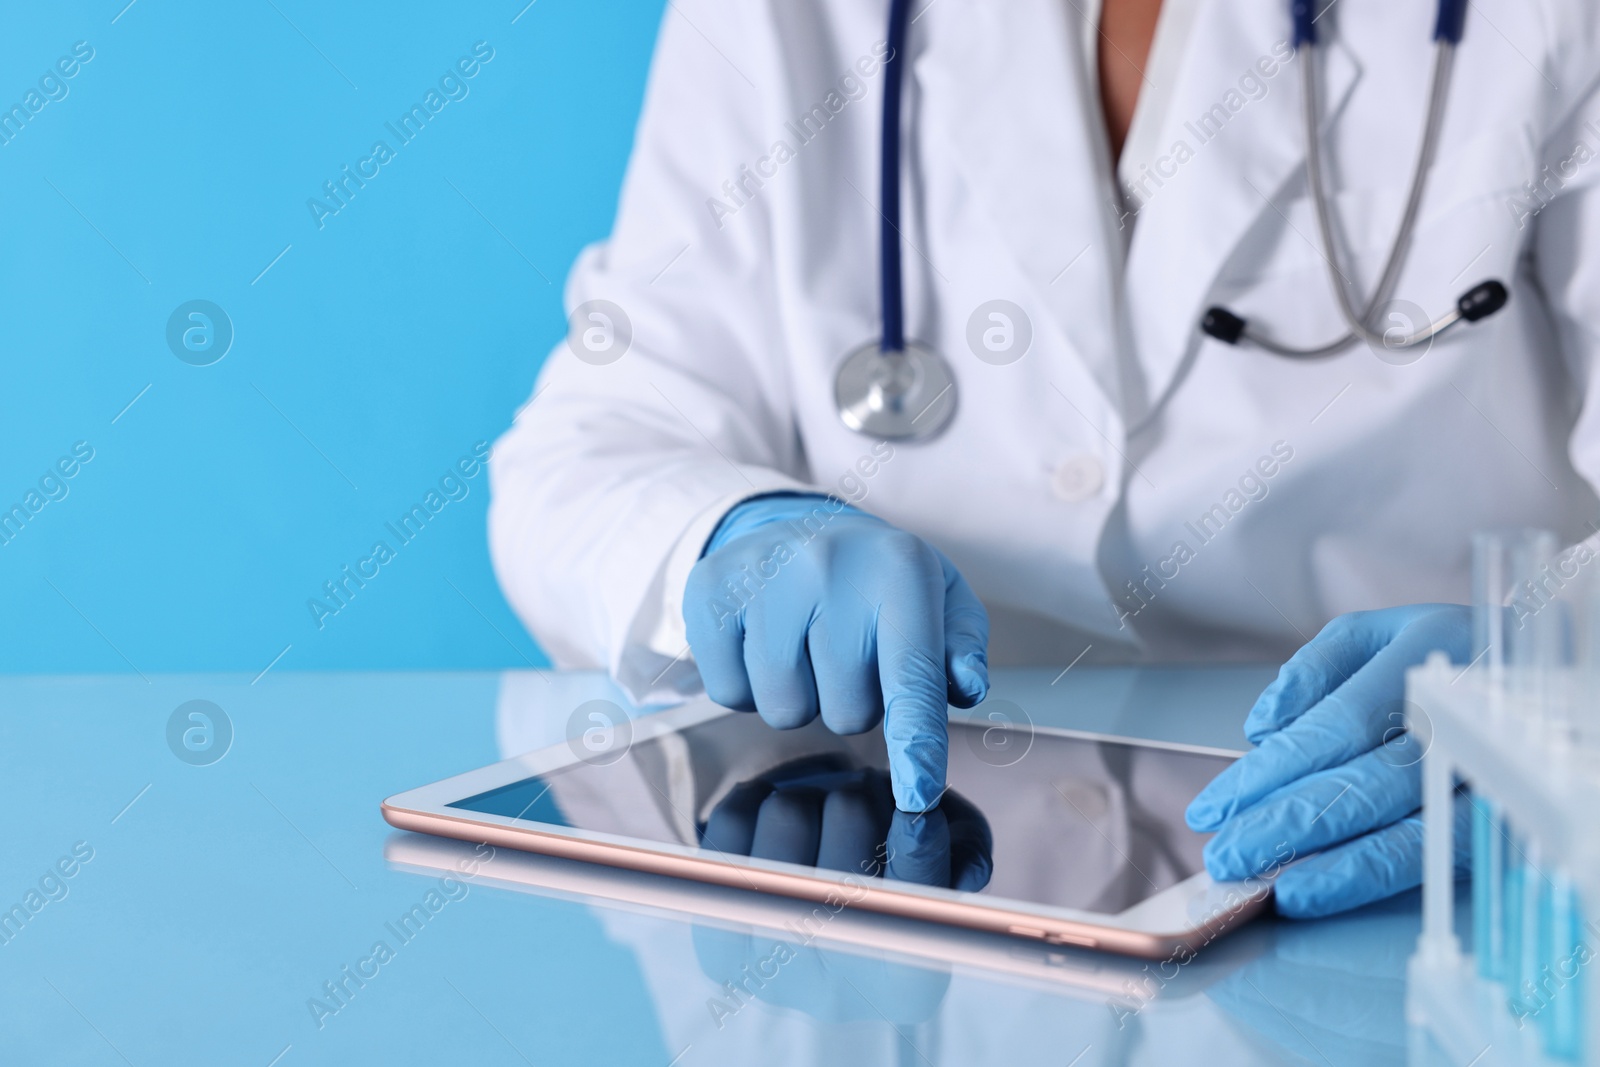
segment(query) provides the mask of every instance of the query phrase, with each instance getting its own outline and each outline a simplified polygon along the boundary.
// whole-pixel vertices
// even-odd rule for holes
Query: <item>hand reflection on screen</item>
[[[789,862],[829,870],[965,891],[982,890],[993,872],[992,837],[987,820],[971,803],[952,790],[946,790],[938,806],[926,813],[911,814],[895,808],[888,774],[873,768],[851,768],[841,757],[826,755],[794,760],[734,786],[712,811],[701,832],[701,845],[729,854]]]
[[[947,790],[937,808],[921,815],[902,812],[895,808],[888,775],[879,769],[853,768],[845,758],[829,753],[793,760],[735,785],[713,809],[701,832],[701,845],[729,854],[789,862],[840,872],[852,883],[871,876],[974,892],[987,884],[992,870],[992,841],[987,821],[969,802]],[[905,964],[823,947],[814,942],[851,897],[848,893],[825,905],[798,904],[795,920],[787,925],[798,940],[696,924],[692,935],[700,966],[727,994],[708,1003],[719,1029],[751,999],[798,1010],[829,1022],[888,1018],[898,1026],[932,1019],[949,988],[948,968]]]

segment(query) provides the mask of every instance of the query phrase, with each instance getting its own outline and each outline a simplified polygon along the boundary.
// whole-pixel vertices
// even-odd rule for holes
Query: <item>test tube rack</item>
[[[1480,1067],[1515,1064],[1541,1067],[1600,1062],[1600,976],[1587,973],[1600,963],[1600,926],[1582,924],[1600,915],[1600,769],[1592,753],[1575,747],[1566,731],[1483,667],[1463,669],[1438,651],[1407,674],[1406,719],[1409,732],[1422,746],[1424,824],[1423,929],[1408,971],[1407,1013],[1411,1064],[1429,1063],[1441,1051],[1450,1063]],[[1496,912],[1480,922],[1479,877],[1490,861],[1496,873],[1508,864],[1531,862],[1536,886],[1558,871],[1560,898],[1576,905],[1556,915],[1570,941],[1552,947],[1550,938],[1513,931],[1521,958],[1538,964],[1521,963],[1515,972],[1529,977],[1509,984],[1481,955],[1507,951],[1500,939],[1510,920]],[[1459,790],[1464,802],[1474,804],[1474,944],[1466,950],[1455,931],[1455,809]],[[1480,833],[1485,810],[1494,810],[1498,828],[1516,827],[1516,835]],[[1506,911],[1521,915],[1528,906],[1520,903]]]

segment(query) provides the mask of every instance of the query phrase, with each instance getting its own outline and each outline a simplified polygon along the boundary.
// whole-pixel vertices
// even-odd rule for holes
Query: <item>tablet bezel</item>
[[[1240,883],[1215,883],[1203,871],[1118,913],[1106,914],[867,877],[777,861],[734,856],[703,849],[454,808],[449,805],[526,778],[549,774],[581,762],[568,745],[560,744],[527,753],[392,796],[382,803],[383,818],[396,828],[783,896],[820,905],[814,911],[822,920],[847,907],[1065,945],[1100,949],[1144,958],[1181,960],[1262,910],[1271,891],[1271,876]],[[634,744],[730,715],[740,714],[702,699],[631,721]],[[1236,756],[1238,752],[1129,737],[1035,726],[1036,731],[1090,740],[1200,754]]]

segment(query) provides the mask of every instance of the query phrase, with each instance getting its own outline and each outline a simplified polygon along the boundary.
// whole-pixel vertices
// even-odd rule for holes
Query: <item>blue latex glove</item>
[[[1283,871],[1274,886],[1278,911],[1290,917],[1318,917],[1356,907],[1416,886],[1421,881],[1421,748],[1404,730],[1404,672],[1437,648],[1460,664],[1468,661],[1472,630],[1470,608],[1453,605],[1416,605],[1337,617],[1286,663],[1249,712],[1244,733],[1258,747],[1221,772],[1190,804],[1186,818],[1192,830],[1217,833],[1204,849],[1207,870],[1215,880],[1235,881],[1266,872],[1290,860],[1311,857]]]
[[[688,639],[708,695],[721,706],[756,711],[773,727],[791,730],[820,716],[834,733],[854,735],[883,723],[896,805],[914,813],[934,808],[944,790],[947,764],[947,703],[966,708],[981,702],[988,691],[986,610],[948,559],[921,539],[830,497],[785,493],[757,498],[733,508],[716,529],[685,588],[684,613]]]

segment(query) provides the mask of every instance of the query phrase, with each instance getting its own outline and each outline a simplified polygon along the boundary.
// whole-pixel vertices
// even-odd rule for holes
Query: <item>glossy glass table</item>
[[[518,672],[505,674],[351,674],[33,678],[0,679],[0,798],[6,814],[0,861],[0,1062],[26,1064],[592,1064],[1005,1064],[1373,1064],[1405,1061],[1404,970],[1419,928],[1415,894],[1323,923],[1257,922],[1180,968],[844,912],[820,931],[798,929],[799,903],[596,869],[392,831],[378,815],[384,796],[565,737],[569,718],[588,700],[623,700],[600,674]],[[1240,723],[1271,668],[1097,669],[1001,672],[992,698],[1059,726],[1228,748],[1241,747]]]

